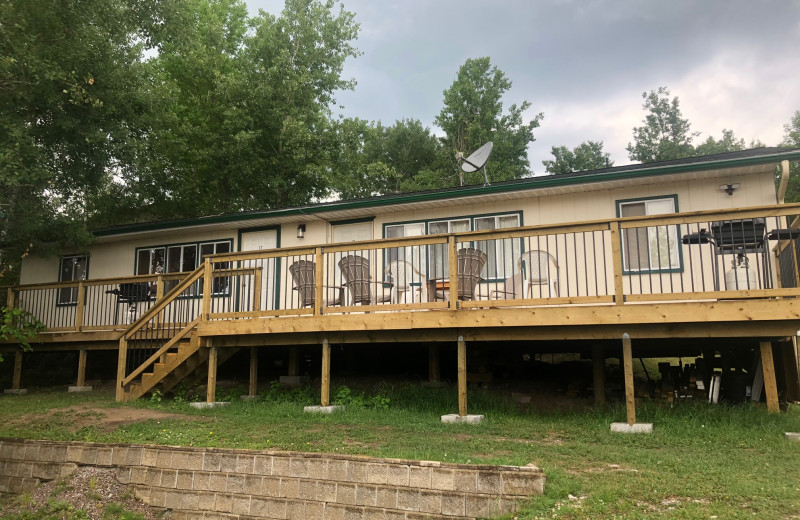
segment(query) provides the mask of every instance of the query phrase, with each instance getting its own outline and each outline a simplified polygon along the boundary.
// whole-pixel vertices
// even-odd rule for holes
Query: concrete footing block
[[[198,409],[206,409],[218,407],[226,406],[230,404],[230,402],[211,402],[213,403],[205,402],[193,402],[188,404],[190,407]]]
[[[800,442],[800,432],[785,432],[785,436],[790,439],[793,440]]]
[[[3,394],[16,395],[26,395],[27,393],[27,389],[5,389]]]
[[[69,386],[68,388],[68,392],[91,392],[92,390],[92,386]]]
[[[469,415],[461,416],[458,414],[449,414],[441,416],[441,422],[447,424],[457,423],[476,424],[481,423],[484,419],[484,415]]]
[[[432,388],[443,388],[447,386],[448,385],[444,382],[440,381],[425,381],[421,383],[422,388],[423,387]]]
[[[333,405],[328,406],[308,406],[304,407],[304,413],[317,413],[330,414],[335,411],[340,410],[344,408],[343,406]]]
[[[618,433],[652,433],[653,429],[653,423],[635,423],[632,425],[627,424],[629,423],[616,422],[611,424],[611,432]]]
[[[310,378],[307,376],[279,376],[279,383],[286,386],[291,387],[299,387],[304,386],[310,382]]]
[[[257,399],[258,396],[256,395],[241,395],[240,398],[243,401],[249,401]]]

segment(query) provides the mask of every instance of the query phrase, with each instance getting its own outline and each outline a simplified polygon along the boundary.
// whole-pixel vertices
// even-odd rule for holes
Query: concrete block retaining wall
[[[129,445],[114,445],[9,439],[0,439],[0,492],[19,493],[29,491],[40,482],[66,476],[80,465],[116,467],[118,481],[131,485],[137,497],[153,506],[172,510],[171,518],[182,520],[206,519],[243,520],[257,519],[388,520],[483,518],[516,511],[522,500],[542,494],[545,477],[536,467],[469,465],[310,453]]]

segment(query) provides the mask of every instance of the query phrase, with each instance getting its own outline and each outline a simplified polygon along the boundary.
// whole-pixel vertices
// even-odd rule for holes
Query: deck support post
[[[21,390],[21,383],[22,361],[23,352],[19,350],[15,351],[14,366],[12,385],[12,390]]]
[[[593,374],[593,382],[595,406],[599,406],[605,404],[605,360],[604,347],[601,345],[593,345],[592,348]]]
[[[218,347],[213,345],[212,339],[207,339],[211,343],[209,346],[208,371],[207,392],[207,403],[212,404],[216,402],[217,369],[218,361]]]
[[[769,413],[779,413],[780,409],[779,407],[775,368],[771,342],[767,341],[761,341],[760,346],[763,378],[764,382],[764,388],[766,396],[767,409]]]
[[[68,392],[84,392],[91,391],[93,387],[85,385],[85,378],[87,359],[87,349],[79,349],[78,369],[76,381],[76,386],[68,386]]]
[[[440,346],[437,344],[430,344],[428,350],[429,372],[429,382],[434,383],[440,383]]]
[[[458,336],[458,351],[457,355],[458,359],[458,396],[459,416],[464,417],[467,415],[467,371],[466,348],[465,342],[462,336]]]
[[[327,338],[323,340],[322,349],[321,389],[321,406],[326,407],[330,406],[330,367],[331,349]]]
[[[122,382],[125,378],[127,359],[127,341],[124,335],[119,339],[118,360],[116,388],[115,402],[124,402],[124,389],[122,385]]]
[[[249,390],[248,395],[253,397],[257,396],[258,363],[258,354],[257,347],[251,345],[250,350],[250,367]]]
[[[458,380],[457,384],[458,388],[458,405],[459,409],[458,414],[451,414],[442,416],[440,420],[444,423],[468,423],[473,424],[481,422],[485,416],[481,415],[467,415],[467,370],[466,343],[462,335],[457,338],[457,350]]]
[[[622,337],[622,352],[626,400],[626,407],[627,423],[611,423],[611,431],[619,433],[651,433],[653,426],[651,423],[636,423],[633,369],[631,337],[628,333],[624,333]]]
[[[635,401],[633,372],[632,351],[631,340],[629,335],[625,333],[622,338],[623,350],[624,376],[626,399],[626,412],[628,425],[632,425],[636,423]]]
[[[79,352],[78,369],[76,385],[81,387],[85,385],[85,377],[87,358],[87,353],[86,349],[81,349]]]
[[[12,388],[3,390],[5,394],[10,394],[23,395],[27,393],[27,390],[21,388],[22,357],[23,353],[20,349],[15,352],[13,375],[12,384]]]

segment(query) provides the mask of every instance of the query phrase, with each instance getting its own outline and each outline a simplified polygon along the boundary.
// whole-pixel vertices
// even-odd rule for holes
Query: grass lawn
[[[102,419],[120,411],[109,390],[85,394],[68,394],[63,391],[32,390],[28,396],[0,397],[0,436],[105,442],[119,442],[327,452],[455,462],[523,465],[534,463],[547,474],[546,496],[534,499],[517,518],[736,519],[800,519],[800,443],[784,438],[785,431],[800,431],[800,410],[795,406],[787,413],[768,415],[763,406],[710,406],[700,403],[678,403],[673,407],[659,403],[643,403],[637,410],[638,420],[656,425],[652,435],[610,434],[609,423],[626,418],[623,404],[595,410],[576,399],[574,409],[546,410],[514,404],[506,393],[469,389],[469,412],[486,414],[486,421],[478,425],[442,425],[440,415],[458,410],[454,388],[422,388],[412,383],[372,387],[364,393],[334,387],[334,397],[349,404],[344,411],[330,415],[304,414],[301,406],[318,403],[318,391],[310,389],[286,390],[273,386],[252,402],[239,401],[235,391],[228,391],[231,406],[202,411],[190,409],[184,399],[143,400],[123,407],[128,411],[157,414],[147,421],[115,424]]]

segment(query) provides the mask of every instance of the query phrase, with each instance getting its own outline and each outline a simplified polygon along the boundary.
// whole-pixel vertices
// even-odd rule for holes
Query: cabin
[[[208,366],[208,402],[215,402],[216,367],[240,348],[250,349],[250,392],[256,394],[258,354],[264,349],[320,346],[321,405],[329,405],[331,345],[361,345],[379,353],[400,345],[426,345],[424,360],[430,382],[439,381],[441,345],[456,346],[460,416],[466,416],[467,345],[486,345],[490,356],[506,356],[515,364],[522,352],[558,351],[579,353],[594,360],[593,387],[598,403],[604,399],[604,359],[618,356],[627,373],[633,357],[685,356],[706,359],[701,375],[707,388],[732,374],[749,374],[753,388],[763,388],[769,410],[777,412],[780,400],[799,400],[796,336],[800,329],[799,204],[783,203],[791,161],[800,160],[800,150],[762,148],[709,156],[403,194],[175,220],[121,225],[94,231],[94,242],[86,251],[68,251],[56,258],[25,257],[19,285],[7,289],[7,305],[27,310],[47,326],[32,354],[50,350],[79,350],[78,386],[82,386],[87,355],[96,349],[117,351],[116,395],[119,401],[133,400],[156,388],[166,391],[198,368]],[[298,376],[298,356],[291,354],[286,376]],[[15,358],[14,387],[20,389],[21,358]],[[626,395],[632,402],[634,387],[626,379]]]

